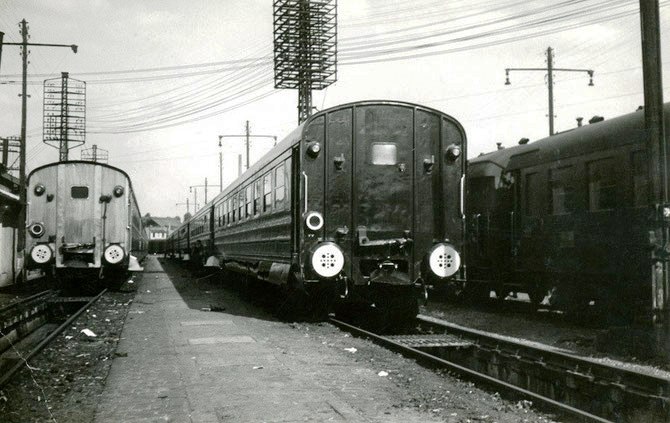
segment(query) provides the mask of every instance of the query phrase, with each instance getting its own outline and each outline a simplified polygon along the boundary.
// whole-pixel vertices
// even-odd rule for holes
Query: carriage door
[[[86,166],[70,164],[62,164],[58,176],[59,198],[62,202],[62,207],[58,207],[58,214],[59,230],[57,236],[58,242],[63,240],[67,244],[88,244],[93,243],[96,233],[97,222],[94,218],[98,202],[95,194],[99,192],[100,177],[97,166]]]
[[[357,278],[358,275],[352,275],[352,241],[355,237],[355,229],[352,222],[352,171],[353,167],[352,156],[352,107],[335,111],[327,115],[326,130],[326,175],[325,216],[326,234],[333,237],[336,243],[342,248],[345,258],[344,272]]]
[[[353,181],[354,203],[354,242],[360,258],[379,259],[391,255],[403,260],[408,258],[396,250],[392,251],[381,242],[375,242],[411,237],[413,228],[412,216],[413,180],[414,169],[413,156],[414,112],[413,108],[393,105],[374,105],[355,108],[354,155],[354,176]],[[362,273],[370,273],[366,263],[360,262]],[[433,207],[421,204],[416,207]]]

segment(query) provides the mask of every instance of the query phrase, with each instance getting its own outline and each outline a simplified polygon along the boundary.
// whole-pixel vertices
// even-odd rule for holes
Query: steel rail
[[[611,384],[624,385],[629,388],[633,388],[639,392],[666,397],[670,394],[670,380],[604,363],[578,356],[546,346],[534,344],[534,345],[523,343],[497,335],[455,324],[428,316],[420,315],[416,319],[422,323],[426,323],[460,336],[469,340],[478,340],[479,346],[483,344],[494,345],[497,350],[513,351],[517,356],[521,350],[524,357],[540,358],[547,365],[554,365],[564,370],[582,374],[584,370],[588,368],[588,377],[602,381],[606,381]],[[582,369],[581,372],[574,369]]]
[[[0,377],[0,387],[4,386],[15,373],[22,369],[24,365],[27,365],[28,360],[37,354],[76,319],[80,315],[103,295],[107,292],[107,289],[103,289],[98,295],[93,298],[86,304],[73,314],[68,319],[52,332],[34,348],[20,361],[6,373]]]
[[[378,335],[334,318],[329,318],[329,321],[338,326],[346,329],[356,334],[366,336],[379,343],[392,348],[403,353],[426,360],[433,363],[437,363],[451,370],[467,376],[513,392],[536,401],[561,412],[594,422],[598,422],[607,423],[611,421],[552,399],[495,378],[455,363],[394,341],[384,336]]]
[[[6,305],[0,308],[0,315],[14,308],[24,305],[29,302],[35,299],[40,297],[47,296],[56,292],[52,290],[47,290],[32,295],[28,297],[20,299],[16,301]]]

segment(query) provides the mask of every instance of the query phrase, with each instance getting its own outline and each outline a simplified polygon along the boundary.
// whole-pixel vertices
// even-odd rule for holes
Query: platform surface
[[[208,290],[199,298],[190,298],[176,289],[173,282],[180,277],[166,274],[156,258],[149,256],[145,265],[145,272],[130,310],[110,373],[95,416],[95,422],[257,422],[346,421],[423,422],[432,420],[427,414],[400,410],[389,416],[390,405],[383,400],[383,392],[375,392],[379,400],[369,402],[370,393],[366,391],[364,379],[375,379],[377,375],[362,365],[353,368],[351,361],[344,362],[335,356],[324,355],[314,344],[315,340],[271,317],[245,311],[243,305],[230,305],[231,309],[216,312],[206,311]]]

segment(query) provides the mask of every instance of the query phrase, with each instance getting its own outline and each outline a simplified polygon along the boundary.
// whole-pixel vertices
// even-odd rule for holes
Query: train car
[[[105,279],[113,285],[123,281],[129,272],[137,272],[142,270],[139,262],[146,254],[147,241],[142,226],[141,216],[129,176],[124,171],[106,164],[87,161],[68,161],[49,164],[33,170],[28,177],[27,194],[28,205],[27,210],[26,265],[27,269],[42,268],[47,269],[61,281],[72,281],[77,284],[93,286],[99,285],[98,280]]]
[[[376,309],[391,310],[399,317],[416,314],[417,304],[414,288],[462,283],[465,277],[461,254],[464,241],[464,221],[463,208],[466,137],[460,122],[442,112],[415,104],[390,101],[362,101],[332,108],[313,115],[180,228],[173,245],[185,243],[186,249],[175,248],[184,255],[199,250],[200,260],[210,266],[221,266],[294,291],[306,292],[315,304],[320,299],[342,298],[346,301],[374,305]]]
[[[544,300],[564,311],[582,312],[589,310],[623,319],[649,314],[652,304],[652,253],[659,248],[654,235],[662,219],[659,207],[650,200],[647,150],[648,136],[644,127],[644,113],[638,112],[583,126],[530,143],[500,150],[470,160],[467,175],[469,292],[488,297],[490,290],[495,290],[498,297],[524,291],[535,305]],[[670,107],[666,106],[666,117],[670,112]]]

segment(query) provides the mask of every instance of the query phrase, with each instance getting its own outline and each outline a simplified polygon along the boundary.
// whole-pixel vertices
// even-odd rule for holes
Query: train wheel
[[[466,302],[475,304],[489,301],[491,289],[488,285],[484,284],[469,284],[464,290],[462,296],[463,300]]]
[[[533,306],[538,307],[543,301],[547,294],[547,290],[540,287],[534,287],[529,289],[527,293],[529,297],[530,301]]]
[[[107,288],[111,291],[120,291],[123,286],[128,279],[128,273],[124,271],[122,272],[108,272],[104,280]]]

